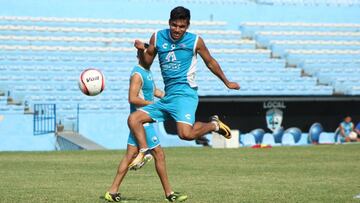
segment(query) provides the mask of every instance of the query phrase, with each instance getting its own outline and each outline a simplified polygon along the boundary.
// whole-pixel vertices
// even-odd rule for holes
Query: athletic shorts
[[[160,141],[158,136],[155,131],[154,126],[154,125],[150,123],[147,123],[143,125],[145,130],[146,137],[146,141],[148,146],[148,148],[153,149],[160,145]],[[128,145],[132,145],[133,146],[138,147],[138,144],[136,139],[134,135],[130,132],[129,134],[128,141]]]
[[[177,122],[185,123],[191,125],[193,125],[195,121],[195,115],[198,103],[198,98],[197,94],[191,94],[185,95],[176,94],[172,95],[167,95],[163,98],[153,104],[148,105],[140,109],[138,109],[148,114],[153,120],[157,122],[161,122],[167,120],[171,117]]]

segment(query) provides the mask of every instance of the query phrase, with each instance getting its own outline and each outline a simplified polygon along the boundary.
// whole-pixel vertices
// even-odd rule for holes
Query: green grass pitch
[[[360,202],[360,199],[352,198],[360,192],[360,144],[351,144],[349,145],[335,145],[300,147],[277,147],[270,149],[253,149],[249,148],[229,149],[194,148],[165,148],[169,176],[173,189],[188,194],[189,198],[187,202],[211,203],[216,202],[222,203],[239,202]],[[106,202],[100,199],[111,183],[117,168],[118,163],[125,151],[69,151],[67,152],[0,152],[0,202]],[[164,195],[158,178],[155,171],[153,161],[137,172],[130,171],[121,188],[121,192],[128,202],[164,202]]]

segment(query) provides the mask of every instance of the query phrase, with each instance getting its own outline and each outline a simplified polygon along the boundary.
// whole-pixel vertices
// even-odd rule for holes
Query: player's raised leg
[[[196,121],[192,127],[190,124],[179,122],[177,122],[177,129],[178,135],[181,139],[186,140],[193,140],[203,136],[204,135],[212,131],[215,131],[216,127],[214,123],[208,122],[210,123],[197,122]]]
[[[197,93],[194,89],[187,87],[187,92],[186,96],[173,96],[168,103],[167,106],[171,115],[177,123],[177,128],[178,134],[181,139],[188,140],[193,140],[203,136],[208,133],[213,131],[217,132],[225,137],[225,138],[230,139],[231,137],[231,132],[229,127],[221,121],[217,115],[211,117],[209,122],[195,122],[195,113],[197,108],[198,102],[198,98]]]
[[[105,197],[104,198],[108,201],[110,201],[119,202],[121,199],[120,193],[118,192],[120,185],[128,170],[128,166],[137,154],[138,152],[138,148],[134,146],[128,145],[127,147],[127,151],[121,162],[119,164],[117,172],[112,184],[108,191],[105,193]]]
[[[216,115],[211,117],[211,122],[206,123],[202,122],[195,122],[193,126],[189,125],[191,124],[181,122],[177,122],[177,126],[178,134],[181,139],[188,140],[193,140],[201,137],[208,133],[213,131],[217,132],[225,137],[225,138],[230,139],[231,135],[230,128],[225,124],[219,120],[218,115],[217,117]]]
[[[223,122],[219,119],[218,115],[214,115],[210,117],[211,124],[212,123],[214,123],[216,127],[215,132],[216,132],[224,136],[225,138],[230,139],[231,137],[231,132],[230,127]]]

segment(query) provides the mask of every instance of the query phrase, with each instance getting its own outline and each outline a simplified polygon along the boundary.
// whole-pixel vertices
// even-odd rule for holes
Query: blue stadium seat
[[[304,145],[308,145],[309,143],[309,134],[307,133],[302,133],[300,139],[296,144],[297,145],[301,145],[299,146]]]
[[[285,132],[282,137],[281,142],[282,145],[286,145],[291,146],[295,145],[295,142],[294,135],[290,133]]]
[[[302,133],[301,129],[300,129],[296,127],[292,127],[290,128],[289,128],[284,132],[285,134],[288,133],[293,135],[294,142],[296,143],[301,139]]]
[[[284,133],[284,128],[282,127],[279,128],[272,132],[274,139],[275,143],[281,143],[282,137]]]
[[[269,133],[266,133],[263,135],[262,144],[274,146],[277,145],[275,142],[273,134]]]
[[[335,138],[334,133],[322,132],[321,134],[320,132],[319,140],[319,144],[334,144],[335,142]]]
[[[240,142],[242,145],[243,146],[252,146],[256,144],[256,142],[255,138],[252,134],[248,133],[246,134],[242,134],[240,137]]]
[[[263,138],[263,136],[265,133],[265,131],[263,129],[259,128],[260,129],[255,129],[250,132],[250,134],[252,134],[254,136],[255,140],[256,143],[259,144],[260,144]]]

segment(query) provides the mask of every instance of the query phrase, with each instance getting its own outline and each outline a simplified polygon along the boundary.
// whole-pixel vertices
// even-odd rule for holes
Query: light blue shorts
[[[174,95],[168,95],[153,104],[148,105],[140,109],[138,109],[148,114],[153,120],[157,122],[161,122],[167,120],[171,117],[177,122],[185,123],[191,125],[193,125],[195,121],[195,115],[198,103],[198,98],[197,94],[193,94],[185,95],[176,94]]]
[[[145,126],[144,127],[146,136],[146,140],[148,147],[148,148],[153,149],[160,145],[160,141],[158,136],[155,131],[154,126],[155,125],[147,123],[143,125]],[[132,145],[133,146],[138,147],[138,144],[136,139],[132,133],[130,131],[128,139],[128,145]]]

